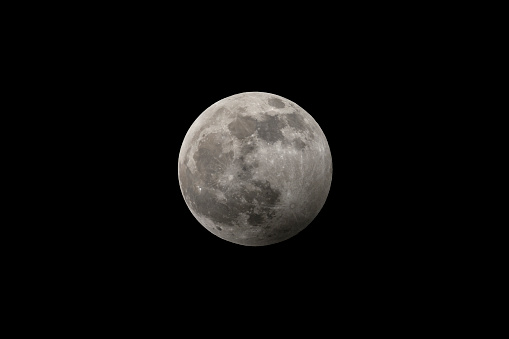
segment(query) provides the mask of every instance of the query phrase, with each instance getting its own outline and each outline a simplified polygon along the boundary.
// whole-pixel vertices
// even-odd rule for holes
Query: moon
[[[181,192],[190,211],[202,226],[221,239],[244,246],[263,246],[282,242],[294,236],[308,226],[320,212],[328,196],[332,179],[332,157],[326,137],[317,122],[302,108],[295,103],[278,95],[262,92],[244,92],[227,97],[211,105],[192,124],[184,139],[180,150],[178,164],[178,175]]]

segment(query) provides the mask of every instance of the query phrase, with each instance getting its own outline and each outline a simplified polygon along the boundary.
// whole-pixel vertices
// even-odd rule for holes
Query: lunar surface
[[[323,131],[311,115],[295,103],[278,95],[261,92],[245,92],[227,97],[210,106],[196,119],[185,136],[179,155],[178,174],[181,191],[188,207],[198,222],[215,235],[227,241],[246,246],[261,246],[273,244],[289,239],[307,227],[321,210],[329,193],[332,177],[332,161],[330,149]]]

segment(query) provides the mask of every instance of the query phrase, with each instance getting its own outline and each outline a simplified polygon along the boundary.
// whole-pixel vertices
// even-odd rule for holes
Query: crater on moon
[[[181,191],[188,207],[197,220],[212,233],[225,240],[246,246],[262,246],[280,242],[292,237],[307,227],[319,212],[324,204],[330,188],[332,177],[332,158],[326,138],[316,121],[296,104],[287,99],[274,94],[259,92],[245,92],[225,98],[212,105],[200,115],[192,125],[184,138],[179,156],[178,173]]]
[[[268,104],[273,107],[278,108],[284,108],[285,106],[285,105],[280,99],[273,97],[268,99]]]

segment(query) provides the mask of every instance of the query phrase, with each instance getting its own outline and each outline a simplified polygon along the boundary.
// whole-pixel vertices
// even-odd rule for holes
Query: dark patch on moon
[[[256,130],[257,126],[256,120],[250,117],[246,116],[239,115],[235,120],[231,122],[228,126],[229,131],[236,137],[239,139],[243,139],[253,134]]]
[[[307,130],[306,123],[303,117],[299,114],[295,112],[285,115],[285,116],[288,126],[289,126],[299,131],[305,131]]]
[[[285,104],[278,98],[271,98],[269,99],[268,100],[268,104],[273,107],[278,108],[280,109],[285,107]]]
[[[296,149],[301,150],[305,148],[306,147],[306,143],[305,143],[299,138],[297,138],[293,140],[293,144]]]
[[[249,224],[253,226],[257,226],[261,225],[264,221],[264,218],[262,214],[251,213],[248,218],[247,220]]]
[[[220,107],[216,110],[214,115],[216,116],[220,116],[227,112],[227,108],[223,106]]]
[[[275,216],[274,208],[279,201],[281,194],[279,190],[272,188],[269,182],[265,181],[266,182],[255,180],[251,182],[258,188],[254,190],[247,191],[244,196],[247,201],[257,207],[257,210],[251,210],[249,214],[248,223],[253,226],[260,226],[266,224],[266,222]]]
[[[227,153],[223,153],[222,145],[223,143],[222,137],[220,133],[212,133],[205,136],[200,142],[198,149],[193,156],[198,172],[205,183],[211,187],[216,187],[220,175],[224,172],[227,167],[233,160],[233,150]]]
[[[194,191],[195,195],[191,194],[190,197],[194,204],[195,209],[198,213],[207,217],[217,223],[229,224],[238,216],[238,212],[234,205],[230,204],[225,204],[218,200],[216,194],[212,190],[204,189],[199,192]]]
[[[257,126],[258,136],[269,143],[274,143],[279,140],[283,140],[284,136],[281,130],[285,125],[283,121],[277,116],[272,116],[265,113],[265,119],[262,121],[258,121]]]
[[[310,138],[314,139],[314,134],[310,125],[305,121],[303,116],[297,112],[293,112],[295,113],[286,114],[285,116],[287,124],[292,128],[300,132],[306,132],[306,130],[309,134]]]
[[[220,121],[230,114],[230,110],[226,107],[224,106],[220,106],[215,112],[212,117],[212,121],[209,123],[211,124],[216,123]],[[204,127],[207,127],[208,123],[207,125],[204,125]]]
[[[241,148],[241,152],[242,156],[240,157],[242,161],[243,160],[244,156],[255,151],[256,147],[253,143],[244,143]]]
[[[253,183],[255,186],[259,188],[259,191],[255,191],[258,193],[256,197],[258,201],[263,205],[272,207],[276,204],[280,197],[281,193],[277,190],[272,188],[270,184],[267,180],[264,182],[258,180],[254,180]]]
[[[239,158],[234,160],[234,165],[236,169],[237,177],[241,180],[246,181],[252,178],[253,174],[252,170],[259,166],[257,161],[248,163],[246,160],[246,156],[251,153],[255,151],[256,147],[252,144],[247,143],[242,145]]]
[[[256,162],[251,164],[246,163],[244,159],[238,159],[234,161],[234,162],[237,169],[237,175],[238,179],[245,181],[251,179],[253,175],[252,170],[257,167],[259,166]]]

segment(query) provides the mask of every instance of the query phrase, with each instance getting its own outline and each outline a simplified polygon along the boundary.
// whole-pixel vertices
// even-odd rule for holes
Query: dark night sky
[[[176,249],[171,253],[192,253],[198,264],[229,265],[218,258],[224,257],[247,260],[272,270],[284,263],[291,266],[339,265],[345,257],[359,259],[366,255],[373,255],[384,246],[379,241],[390,236],[391,230],[384,230],[383,225],[391,227],[394,218],[387,219],[385,207],[391,198],[391,192],[385,189],[384,165],[388,160],[388,152],[380,148],[381,113],[385,110],[373,108],[382,104],[384,99],[371,91],[372,84],[365,78],[370,75],[351,70],[358,68],[357,64],[343,64],[321,57],[296,59],[292,64],[278,58],[267,58],[257,63],[251,58],[227,62],[206,62],[206,55],[192,62],[184,63],[165,76],[160,75],[162,85],[153,96],[157,97],[153,112],[146,112],[143,136],[151,139],[156,152],[148,151],[151,156],[160,157],[150,181],[160,199],[154,220],[159,225],[153,230],[157,234],[155,242],[163,246],[169,241]],[[209,106],[222,98],[245,91],[260,91],[278,94],[297,103],[315,118],[326,135],[333,157],[333,178],[330,193],[323,209],[313,222],[298,235],[282,243],[262,248],[251,248],[229,243],[212,235],[197,222],[188,209],[181,194],[176,171],[178,155],[183,138],[193,121]],[[164,178],[164,183],[159,183],[159,177]]]
[[[233,322],[249,332],[258,327],[265,332],[269,321],[299,330],[309,315],[321,310],[334,319],[319,320],[334,325],[343,318],[336,310],[353,314],[343,301],[348,297],[357,308],[373,310],[362,302],[385,298],[374,312],[385,313],[385,305],[392,305],[394,292],[405,291],[426,278],[422,271],[434,269],[428,260],[439,246],[445,244],[440,219],[433,219],[428,211],[448,208],[426,195],[442,165],[427,161],[435,132],[425,126],[441,124],[440,107],[429,104],[439,93],[433,60],[441,61],[441,53],[432,54],[407,22],[397,23],[366,3],[357,13],[318,6],[313,14],[306,2],[301,14],[289,12],[296,4],[278,11],[271,7],[251,5],[239,15],[213,14],[192,2],[192,10],[182,10],[171,4],[168,10],[149,9],[144,15],[135,5],[127,15],[128,5],[116,6],[110,13],[98,7],[80,23],[70,14],[66,25],[56,25],[54,33],[43,35],[30,56],[40,62],[41,75],[36,74],[32,86],[51,90],[38,104],[37,116],[53,124],[56,148],[64,147],[58,167],[50,160],[34,167],[47,166],[63,180],[62,205],[53,203],[51,218],[43,218],[35,225],[50,241],[36,239],[52,257],[40,259],[47,275],[53,276],[48,267],[54,267],[63,278],[56,280],[54,286],[80,284],[71,294],[97,298],[94,309],[101,309],[105,300],[135,308],[137,299],[156,305],[137,309],[143,313],[153,310],[172,322],[168,328],[172,331],[176,313],[192,321],[200,316],[212,319],[221,331],[229,330]],[[245,247],[217,238],[197,222],[186,205],[179,187],[177,168],[180,146],[191,124],[207,107],[228,96],[247,91],[259,91],[277,94],[297,103],[317,121],[329,142],[333,164],[332,184],[327,201],[315,220],[304,231],[281,243],[262,247]],[[290,322],[281,320],[280,306],[290,307],[298,313]],[[264,307],[254,316],[245,316],[244,309],[256,305]],[[257,6],[265,11],[249,19]],[[198,320],[185,331],[203,326]],[[427,287],[410,292],[422,296]],[[209,18],[207,22],[198,17],[197,11]],[[53,226],[53,216],[64,225]],[[33,281],[45,280],[46,276],[36,276]],[[231,322],[233,314],[243,319]],[[426,19],[424,30],[433,24]]]
[[[403,136],[409,133],[400,125],[407,122],[408,100],[412,95],[407,82],[409,74],[397,61],[386,56],[373,44],[365,46],[353,40],[341,39],[337,44],[309,37],[299,43],[298,39],[277,48],[247,39],[230,44],[225,39],[179,40],[129,36],[125,43],[117,41],[115,46],[104,44],[113,51],[91,60],[78,70],[88,90],[79,95],[84,109],[83,126],[91,126],[88,138],[98,151],[95,156],[99,163],[92,168],[85,182],[99,186],[92,215],[105,213],[106,217],[91,217],[93,226],[89,234],[99,253],[120,257],[123,264],[152,269],[162,268],[175,271],[179,275],[201,270],[225,274],[240,272],[246,277],[258,272],[265,277],[272,274],[332,274],[336,269],[351,271],[363,266],[381,267],[382,263],[392,261],[417,241],[407,226],[421,222],[420,215],[408,215],[413,208],[407,196],[413,182],[403,180],[415,164],[405,160],[409,153]],[[301,233],[283,243],[262,247],[245,247],[227,242],[206,231],[194,218],[185,203],[179,188],[177,165],[180,146],[190,125],[211,104],[230,95],[247,91],[263,91],[283,96],[303,107],[321,126],[331,149],[333,164],[332,186],[327,201],[316,219]],[[409,236],[404,242],[398,241],[407,232]]]

